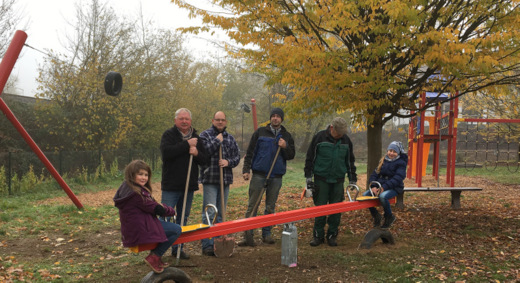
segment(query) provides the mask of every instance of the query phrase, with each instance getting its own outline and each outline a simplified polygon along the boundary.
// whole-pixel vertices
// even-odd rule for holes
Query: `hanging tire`
[[[162,273],[156,273],[152,271],[145,276],[141,281],[141,283],[159,283],[173,280],[174,282],[181,283],[191,283],[192,281],[190,277],[184,272],[181,270],[177,268],[171,267],[166,267]]]
[[[370,249],[375,242],[379,239],[381,239],[384,245],[385,244],[395,244],[395,242],[393,236],[389,230],[377,229],[371,229],[365,236],[362,243],[360,244],[360,248],[369,249]]]
[[[122,89],[123,81],[122,82],[122,77],[119,73],[110,71],[106,74],[104,85],[105,91],[108,95],[115,96],[119,95]]]

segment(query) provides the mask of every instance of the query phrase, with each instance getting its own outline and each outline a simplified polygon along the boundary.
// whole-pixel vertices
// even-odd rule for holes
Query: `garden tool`
[[[184,226],[184,222],[186,206],[188,192],[190,177],[193,159],[193,155],[190,154],[189,161],[188,169],[184,195],[183,202],[183,206],[181,218],[180,227]],[[182,246],[178,246],[177,248],[176,265],[180,264],[179,263],[181,250]]]
[[[259,206],[264,193],[266,191],[269,184],[271,174],[275,164],[281,148],[278,146],[275,156],[272,162],[268,173],[265,180],[264,185],[261,192],[258,197],[251,213],[248,217],[255,215]],[[245,239],[248,246],[254,246],[253,232],[252,230],[248,230],[246,231],[245,232]]]
[[[317,186],[314,182],[310,181],[312,182],[307,182],[305,186],[303,191],[300,196],[300,200],[303,200],[304,197],[312,197],[317,195],[319,190],[319,186]]]
[[[228,235],[222,235],[224,236],[214,239],[214,252],[216,257],[230,257],[234,251],[235,243],[235,238]],[[220,188],[221,206],[222,222],[226,221],[225,215],[226,213],[225,201],[224,190],[224,184],[223,167],[219,166],[220,180]],[[222,144],[219,149],[219,163],[222,159]]]

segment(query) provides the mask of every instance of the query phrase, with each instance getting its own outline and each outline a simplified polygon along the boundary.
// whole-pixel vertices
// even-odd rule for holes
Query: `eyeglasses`
[[[227,120],[225,119],[213,119],[214,121],[219,122],[224,122]]]

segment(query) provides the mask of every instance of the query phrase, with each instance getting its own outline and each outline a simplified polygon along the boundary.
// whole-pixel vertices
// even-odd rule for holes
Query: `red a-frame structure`
[[[27,132],[1,97],[0,98],[0,109],[14,126],[49,171],[79,210],[84,207],[79,200],[74,194],[66,183],[44,154]],[[18,30],[15,34],[12,41],[7,50],[0,64],[0,95],[1,95],[14,66],[24,45],[28,35],[25,32]]]

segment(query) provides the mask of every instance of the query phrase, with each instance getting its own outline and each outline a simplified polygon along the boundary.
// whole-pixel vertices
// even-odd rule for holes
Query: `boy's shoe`
[[[396,218],[393,214],[389,217],[385,217],[384,223],[381,227],[381,229],[386,229],[390,228],[391,225],[395,222]]]
[[[311,246],[318,246],[322,244],[323,242],[324,244],[324,238],[314,237],[313,236],[313,240],[310,243]]]
[[[275,240],[273,239],[271,235],[269,235],[262,238],[263,243],[270,244],[275,244]]]
[[[162,265],[161,258],[153,253],[150,253],[145,259],[145,261],[152,269],[155,273],[161,273],[164,271],[164,267]]]
[[[327,242],[329,246],[337,246],[337,235],[331,235],[327,236]]]
[[[374,224],[374,228],[379,228],[381,225],[382,218],[381,214],[378,213],[374,218],[373,216],[374,222],[373,222]]]

